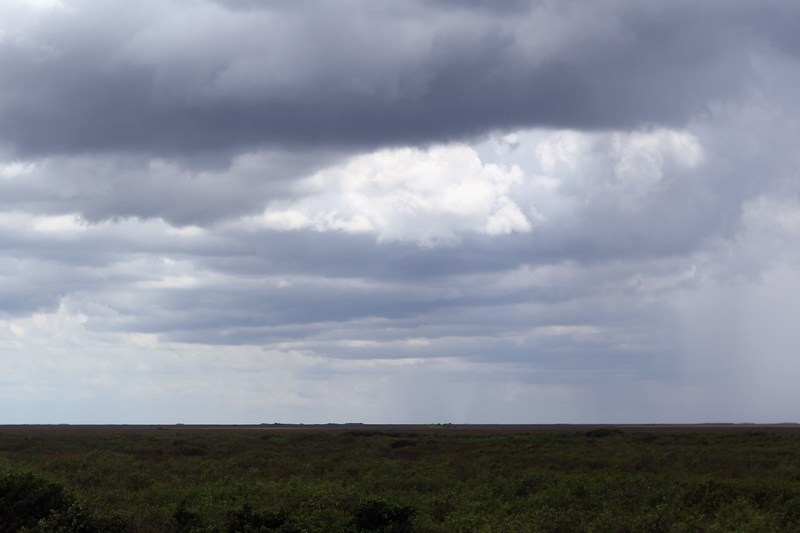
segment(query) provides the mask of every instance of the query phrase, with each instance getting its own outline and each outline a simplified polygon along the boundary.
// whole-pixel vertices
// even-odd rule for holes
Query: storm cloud
[[[591,129],[634,128],[657,124],[681,126],[711,105],[749,91],[755,73],[752,63],[762,53],[798,54],[796,29],[800,8],[788,2],[559,2],[390,2],[377,6],[367,1],[274,3],[176,2],[27,2],[16,0],[3,7],[6,23],[0,55],[4,75],[0,90],[0,139],[21,155],[128,152],[183,156],[210,152],[235,153],[249,146],[339,146],[367,148],[448,141],[498,130],[531,127]]]
[[[12,0],[0,6],[0,362],[8,370],[0,380],[0,422],[642,422],[783,421],[792,419],[800,368],[795,359],[800,235],[800,108],[795,95],[800,78],[800,8],[795,2],[447,0],[321,2]]]

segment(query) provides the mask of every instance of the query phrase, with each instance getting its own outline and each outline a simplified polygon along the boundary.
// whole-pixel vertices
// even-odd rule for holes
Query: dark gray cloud
[[[164,154],[234,153],[265,144],[284,146],[335,145],[369,147],[390,144],[425,143],[481,134],[496,129],[532,126],[587,128],[633,128],[654,123],[680,125],[715,101],[735,97],[748,89],[753,73],[744,55],[772,45],[793,54],[797,47],[794,32],[800,9],[792,2],[673,2],[666,4],[609,1],[551,3],[537,2],[370,2],[267,4],[242,13],[235,3],[101,3],[84,1],[49,11],[20,38],[5,38],[0,45],[0,140],[21,154],[104,152],[138,152]],[[489,16],[512,11],[514,16]]]
[[[177,225],[207,225],[216,221],[262,210],[267,200],[289,196],[293,181],[341,159],[342,154],[319,149],[312,154],[305,151],[271,151],[243,154],[228,161],[211,163],[201,156],[201,163],[183,157],[156,159],[139,156],[67,157],[55,156],[39,160],[25,168],[23,178],[0,181],[0,207],[8,210],[21,209],[27,212],[46,214],[67,214],[79,212],[86,221],[93,222],[116,218],[136,217],[143,218],[163,218]]]

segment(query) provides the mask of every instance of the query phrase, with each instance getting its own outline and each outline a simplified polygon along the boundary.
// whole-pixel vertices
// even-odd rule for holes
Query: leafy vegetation
[[[615,428],[578,433],[488,434],[465,435],[441,427],[398,433],[383,431],[236,431],[211,433],[178,428],[144,432],[49,434],[42,432],[0,433],[0,532],[211,532],[318,531],[341,532],[563,531],[779,531],[800,530],[800,434],[753,432],[670,434],[625,433]]]

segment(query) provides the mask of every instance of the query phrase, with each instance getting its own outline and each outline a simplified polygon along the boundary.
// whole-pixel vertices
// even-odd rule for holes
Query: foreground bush
[[[118,533],[126,529],[126,521],[119,517],[99,518],[89,510],[85,503],[75,500],[61,485],[36,476],[30,473],[23,474],[7,474],[0,477],[0,533],[16,533],[20,531],[30,531],[40,533]]]
[[[7,474],[0,477],[0,533],[15,533],[24,528],[33,529],[40,520],[55,512],[59,512],[68,508],[71,502],[62,486],[35,476],[29,473],[23,474]]]

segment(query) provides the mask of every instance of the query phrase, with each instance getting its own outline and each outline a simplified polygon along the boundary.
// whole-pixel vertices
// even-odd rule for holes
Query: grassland
[[[0,531],[127,531],[131,532],[378,531],[393,532],[521,531],[800,531],[800,430],[797,426],[599,427],[482,426],[351,426],[159,427],[0,426]]]

